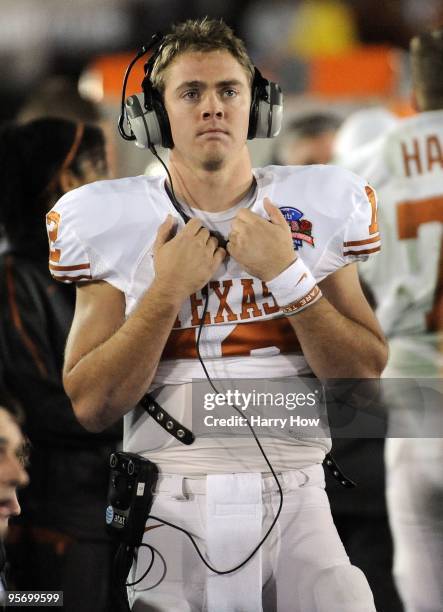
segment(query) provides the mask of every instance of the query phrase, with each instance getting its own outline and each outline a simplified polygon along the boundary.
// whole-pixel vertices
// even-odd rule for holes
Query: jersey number
[[[371,223],[368,228],[370,236],[371,235],[378,233],[377,210],[377,203],[375,193],[373,189],[368,185],[366,185],[365,190],[369,201],[371,206]]]
[[[421,225],[438,222],[443,224],[443,197],[439,196],[415,201],[402,202],[397,206],[397,219],[398,235],[400,240],[415,238],[418,236],[418,230]],[[443,234],[439,247],[439,259],[433,305],[432,309],[426,316],[429,331],[435,331],[443,329]]]
[[[57,239],[60,219],[60,215],[56,211],[52,211],[47,214],[48,234],[50,246],[50,253],[49,258],[50,262],[56,263],[60,261],[61,253],[60,249],[53,248],[53,244],[55,243]]]

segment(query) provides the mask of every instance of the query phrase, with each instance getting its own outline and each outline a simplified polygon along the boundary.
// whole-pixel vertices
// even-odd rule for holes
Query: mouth
[[[0,499],[0,519],[9,519],[12,513],[12,504],[13,500],[9,499]]]
[[[212,128],[214,129],[209,129],[198,133],[198,136],[215,137],[223,136],[227,136],[228,132],[224,130],[216,128]]]

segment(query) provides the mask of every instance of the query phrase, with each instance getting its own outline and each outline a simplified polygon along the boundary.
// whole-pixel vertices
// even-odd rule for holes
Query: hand
[[[182,300],[203,287],[213,276],[226,256],[226,250],[218,246],[217,238],[212,237],[199,219],[193,218],[174,236],[177,221],[169,214],[163,224],[159,227],[153,249],[155,276],[155,282],[170,294]]]
[[[268,197],[264,199],[264,207],[270,218],[270,222],[247,209],[241,209],[237,214],[232,224],[231,232],[228,238],[227,251],[248,273],[266,282],[273,279],[294,262],[297,256],[294,250],[290,228],[283,215],[277,207],[272,204]]]

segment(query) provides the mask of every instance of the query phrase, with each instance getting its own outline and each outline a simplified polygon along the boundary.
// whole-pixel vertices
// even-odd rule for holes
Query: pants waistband
[[[206,476],[192,478],[176,474],[161,474],[158,479],[157,485],[155,489],[155,494],[167,494],[176,499],[187,499],[189,494],[193,494],[202,495],[206,494]],[[323,469],[321,464],[316,464],[305,468],[277,473],[278,478],[283,491],[295,489],[305,485],[310,481],[314,481],[320,485],[323,481],[324,477]],[[262,475],[262,492],[277,492],[278,488],[273,475],[268,473]]]

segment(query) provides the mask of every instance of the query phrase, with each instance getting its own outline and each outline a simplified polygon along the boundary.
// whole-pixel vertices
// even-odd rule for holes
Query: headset
[[[150,148],[160,145],[165,148],[173,148],[174,145],[168,115],[161,94],[153,85],[151,78],[152,70],[165,45],[165,37],[159,33],[155,33],[149,44],[143,47],[129,65],[125,75],[122,94],[121,113],[118,124],[120,135],[126,140],[134,140],[137,147],[142,148]],[[277,137],[281,129],[283,117],[283,94],[279,85],[264,78],[255,66],[251,92],[251,104],[247,139]],[[152,54],[144,67],[145,76],[142,82],[142,93],[137,93],[125,99],[127,80],[132,67],[140,58],[152,49]],[[125,118],[131,131],[130,135],[126,134],[123,126]]]

